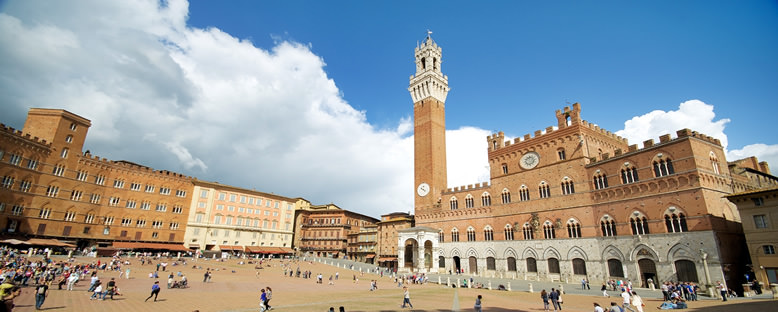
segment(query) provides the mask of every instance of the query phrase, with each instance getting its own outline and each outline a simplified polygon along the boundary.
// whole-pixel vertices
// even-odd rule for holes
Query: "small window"
[[[558,152],[558,156],[559,160],[565,160],[566,158],[565,150],[563,149],[559,149]]]
[[[759,197],[753,197],[755,198],[751,198],[755,206],[760,206],[764,205],[764,203],[763,198]]]
[[[502,164],[503,175],[504,174],[508,174],[508,165],[506,164]]]
[[[77,129],[77,125],[75,123],[71,123],[70,128],[70,130],[75,131]]]
[[[755,227],[759,229],[769,228],[768,227],[768,222],[766,216],[767,215],[754,215],[753,217],[754,219]]]
[[[764,245],[763,248],[764,254],[767,255],[771,255],[775,254],[774,246],[772,245]]]
[[[73,139],[73,136],[71,135],[67,135],[65,139],[65,142],[68,143],[72,143]]]

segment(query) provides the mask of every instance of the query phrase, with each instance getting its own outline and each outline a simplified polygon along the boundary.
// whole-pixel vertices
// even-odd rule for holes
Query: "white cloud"
[[[63,108],[93,120],[85,148],[94,154],[116,160],[125,159],[160,169],[176,171],[203,179],[293,197],[304,197],[316,204],[335,203],[341,207],[375,217],[384,213],[413,210],[413,149],[410,119],[399,120],[395,129],[377,129],[366,122],[365,113],[350,106],[324,70],[325,62],[311,51],[309,45],[280,40],[267,51],[215,28],[201,29],[185,26],[188,3],[172,0],[162,7],[155,1],[88,1],[63,4],[31,1],[10,3],[0,17],[0,102],[7,103],[3,110],[23,112],[32,107]]]
[[[625,128],[616,132],[616,134],[628,139],[631,144],[637,144],[641,146],[642,142],[649,139],[658,140],[659,135],[670,134],[674,137],[676,131],[684,128],[688,128],[698,132],[719,139],[726,150],[727,144],[727,137],[724,132],[725,125],[731,120],[723,119],[715,120],[714,106],[705,103],[699,100],[690,100],[680,104],[678,110],[668,111],[655,110],[646,114],[634,117],[625,122]]]
[[[488,158],[486,137],[492,133],[490,131],[473,127],[463,127],[456,130],[446,130],[447,165],[448,187],[455,187],[473,184],[483,182],[490,182],[489,176]]]
[[[656,110],[643,115],[634,117],[625,122],[625,128],[615,133],[621,136],[627,138],[631,144],[641,145],[644,140],[651,139],[657,140],[660,135],[669,134],[676,138],[675,132],[680,129],[687,128],[720,140],[729,161],[755,156],[761,161],[766,161],[770,164],[778,163],[778,145],[752,144],[737,150],[727,151],[728,141],[725,132],[725,126],[730,120],[726,118],[715,120],[714,106],[698,100],[690,100],[680,104],[678,110],[666,111]]]

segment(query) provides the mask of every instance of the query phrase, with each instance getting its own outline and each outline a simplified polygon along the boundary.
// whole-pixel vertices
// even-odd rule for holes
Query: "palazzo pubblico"
[[[728,163],[719,140],[688,129],[643,142],[641,147],[582,119],[582,107],[578,103],[555,112],[555,124],[519,138],[507,138],[502,131],[486,138],[491,181],[452,188],[447,188],[445,144],[445,102],[448,91],[448,78],[441,70],[442,48],[428,36],[415,50],[416,73],[411,77],[409,89],[414,103],[415,167],[415,227],[400,232],[399,271],[448,272],[536,280],[579,281],[584,277],[596,283],[608,279],[631,280],[638,287],[649,287],[648,281],[692,281],[705,285],[727,280],[735,284],[746,270],[748,258],[737,208],[724,196],[760,187],[759,183],[776,184],[765,162],[759,163],[754,157]]]

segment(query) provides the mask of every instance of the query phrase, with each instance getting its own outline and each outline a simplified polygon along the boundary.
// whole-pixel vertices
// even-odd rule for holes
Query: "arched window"
[[[509,224],[507,224],[504,228],[504,234],[505,240],[514,240],[514,228]]]
[[[720,174],[720,171],[718,159],[714,152],[712,150],[709,154],[709,156],[712,166],[712,168],[715,174]]]
[[[621,169],[621,172],[622,184],[627,184],[637,182],[639,181],[638,173],[637,169],[628,162],[627,161],[624,165],[625,168]]]
[[[491,206],[491,197],[489,193],[485,192],[484,192],[481,197],[482,201],[482,206],[487,207],[487,206]]]
[[[467,230],[467,240],[470,241],[476,241],[475,232],[474,228],[470,227]]]
[[[510,203],[511,201],[511,196],[510,191],[506,188],[502,191],[501,195],[502,203],[505,204]]]
[[[633,235],[644,235],[649,234],[649,230],[647,218],[641,213],[637,211],[634,211],[630,219],[630,223]]]
[[[450,200],[450,209],[453,210],[457,210],[458,208],[458,199],[457,201],[456,197],[451,197]]]
[[[503,174],[507,174],[509,173],[508,169],[508,165],[504,163],[503,162],[502,167]]]
[[[516,259],[513,257],[508,257],[507,260],[508,271],[516,272],[517,270]],[[440,266],[443,267],[445,266]]]
[[[550,258],[547,260],[549,273],[555,274],[559,274],[560,272],[559,262],[558,259],[554,258]]]
[[[576,275],[585,275],[587,274],[586,265],[585,261],[583,259],[579,258],[575,258],[572,260],[573,268],[573,273]]]
[[[539,194],[540,198],[546,198],[550,197],[550,188],[548,184],[547,185],[545,181],[542,181],[539,186]]]
[[[617,234],[616,229],[616,225],[615,220],[614,220],[607,215],[605,215],[601,220],[601,225],[602,235],[607,237],[616,236]]]
[[[581,227],[580,223],[576,220],[571,218],[567,223],[568,237],[573,238],[577,238],[581,237]]]
[[[530,199],[530,194],[529,190],[526,185],[522,185],[520,188],[519,192],[520,194],[520,200],[523,201],[529,201]]]
[[[527,272],[530,272],[537,273],[537,267],[536,260],[537,259],[530,257],[526,259],[527,268]]]
[[[561,148],[557,150],[557,152],[559,160],[565,160],[566,158],[565,149],[563,148]]]
[[[64,217],[64,221],[66,221],[71,222],[75,220],[77,214],[76,213],[76,212],[71,210],[71,211],[66,212],[65,216]],[[48,218],[47,216],[46,218]]]
[[[439,234],[439,242],[441,243],[445,242],[445,235],[443,231],[444,230],[440,230],[438,234]]]
[[[470,194],[468,194],[465,199],[466,207],[467,208],[473,208],[474,206],[474,200],[472,195]]]
[[[653,168],[655,176],[656,177],[661,177],[669,175],[674,174],[674,169],[672,163],[672,162],[669,158],[665,158],[663,159],[655,160],[653,163]]]
[[[561,184],[562,194],[565,195],[571,194],[575,193],[574,184],[572,180],[567,177],[565,177],[562,182]]]
[[[453,228],[451,231],[451,241],[453,242],[457,242],[459,241],[459,237],[458,230],[457,228]]]
[[[604,174],[600,173],[600,170],[597,170],[595,176],[594,174],[593,180],[594,188],[598,190],[603,189],[608,187],[608,183],[607,176]]]
[[[547,239],[554,239],[555,237],[555,230],[553,224],[549,221],[545,221],[543,225],[544,234],[544,238]]]
[[[621,261],[617,259],[607,259],[609,274],[610,277],[624,277],[623,268]]]
[[[495,270],[496,268],[495,262],[495,258],[493,257],[487,257],[487,270]]]
[[[667,231],[671,233],[684,232],[688,232],[688,229],[685,215],[679,211],[676,207],[670,207],[665,213],[665,220]]]
[[[487,241],[493,241],[493,228],[492,230],[491,226],[487,226],[484,230],[484,240]]]
[[[533,230],[531,226],[528,222],[523,225],[523,235],[525,240],[530,240],[534,239],[534,237]]]

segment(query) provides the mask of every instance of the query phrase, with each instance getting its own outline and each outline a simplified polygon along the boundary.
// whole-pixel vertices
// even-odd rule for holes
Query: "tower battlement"
[[[457,187],[451,188],[447,188],[445,192],[446,193],[453,193],[468,190],[484,189],[488,189],[490,187],[490,183],[488,182],[482,182],[480,183],[472,184],[459,186]]]
[[[581,125],[596,132],[598,132],[597,133],[615,140],[620,141],[626,144],[628,144],[628,140],[612,132],[605,129],[601,128],[597,125],[589,122],[585,120],[582,120]]]
[[[505,140],[503,131],[487,136],[487,142],[491,151],[517,144],[541,137],[547,135],[574,125],[579,125],[596,132],[601,135],[628,145],[627,139],[615,134],[610,131],[603,129],[596,125],[580,118],[581,107],[579,103],[574,103],[572,107],[567,106],[560,110],[554,111],[558,122],[557,126],[550,126],[542,130],[537,130],[530,134],[526,134],[521,137],[514,138],[513,140]]]
[[[721,143],[719,139],[685,128],[680,130],[676,131],[677,138],[672,138],[671,134],[667,134],[659,136],[659,143],[655,143],[654,139],[650,139],[643,141],[642,148],[639,148],[637,144],[628,145],[628,150],[624,151],[620,149],[614,150],[614,155],[610,155],[609,153],[604,153],[599,159],[596,157],[590,157],[590,165],[607,160],[613,157],[618,157],[642,152],[648,149],[690,137],[696,138],[710,143],[717,146],[721,147]]]
[[[51,142],[47,142],[45,139],[41,139],[37,136],[33,136],[29,133],[25,133],[21,130],[18,130],[14,128],[1,123],[0,124],[0,130],[15,136],[22,139],[26,140],[32,143],[41,144],[51,148]]]

